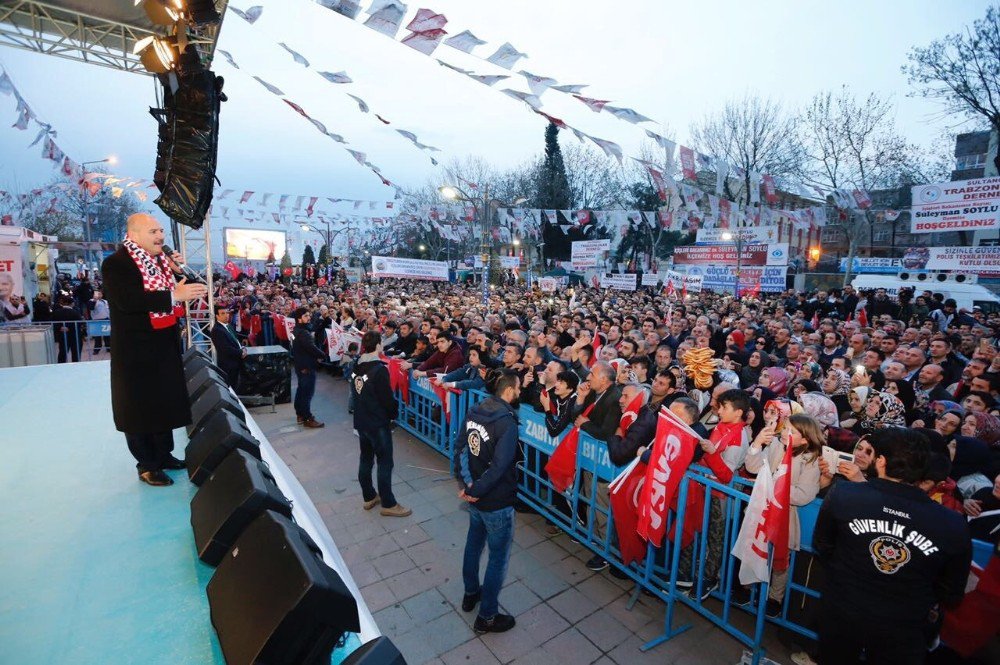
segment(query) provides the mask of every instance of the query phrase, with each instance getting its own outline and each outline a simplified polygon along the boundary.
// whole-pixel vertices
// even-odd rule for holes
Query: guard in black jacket
[[[520,377],[514,372],[505,371],[496,381],[493,396],[470,408],[456,440],[455,473],[462,487],[458,496],[469,503],[470,524],[465,547],[463,566],[464,594],[461,609],[470,613],[481,600],[480,610],[473,626],[476,633],[507,631],[515,625],[514,617],[499,613],[498,596],[504,581],[513,536],[514,506],[517,490],[516,462],[518,446],[518,420],[515,410],[520,394]],[[487,544],[489,548],[488,564],[481,584],[479,575],[480,557]]]
[[[232,314],[231,310],[220,305],[215,305],[215,312],[216,321],[210,331],[210,335],[215,352],[218,366],[224,372],[227,384],[235,390],[237,389],[241,370],[246,351],[229,325],[231,320]]]
[[[391,389],[388,371],[379,358],[381,347],[381,335],[376,331],[367,331],[361,340],[361,354],[350,377],[350,386],[354,396],[354,427],[358,434],[360,442],[360,459],[358,477],[363,493],[363,509],[368,510],[381,503],[380,514],[386,516],[405,517],[413,512],[396,502],[392,490],[393,446],[391,430],[392,421],[397,417],[398,405]],[[376,460],[378,464],[377,478],[378,492],[372,484],[372,473]]]
[[[324,423],[317,421],[311,413],[311,401],[314,394],[319,360],[326,358],[326,354],[315,344],[310,324],[311,317],[307,308],[300,307],[291,312],[296,324],[293,333],[294,338],[291,346],[293,361],[298,381],[294,402],[298,422],[308,428],[323,428]]]
[[[928,441],[915,431],[899,428],[878,429],[869,439],[874,449],[877,479],[860,483],[838,482],[825,498],[815,527],[813,546],[826,569],[819,628],[821,665],[858,664],[864,651],[867,663],[924,663],[926,653],[926,629],[934,607],[954,605],[962,599],[971,563],[971,541],[965,517],[935,502],[914,484],[925,477],[931,456]]]

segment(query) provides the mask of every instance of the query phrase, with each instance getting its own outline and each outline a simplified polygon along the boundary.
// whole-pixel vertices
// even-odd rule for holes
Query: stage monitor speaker
[[[195,345],[191,345],[182,355],[182,360],[185,365],[194,358],[199,357],[211,361],[211,356],[199,347]]]
[[[208,358],[200,356],[194,356],[184,364],[184,371],[186,379],[193,377],[198,372],[205,367],[210,367],[221,374],[221,369]]]
[[[287,518],[272,511],[266,511],[249,525],[220,563],[207,587],[212,623],[216,630],[225,660],[230,665],[265,663],[269,665],[309,665],[330,664],[332,649],[345,632],[360,632],[357,602],[338,574],[323,562],[319,549],[305,531]]]
[[[200,486],[223,461],[233,449],[241,449],[257,459],[261,458],[260,445],[243,423],[230,412],[223,409],[215,412],[195,436],[191,438],[185,449],[185,458],[189,479],[193,484]]]
[[[187,427],[189,437],[194,436],[203,423],[217,410],[226,409],[245,423],[245,415],[239,401],[231,392],[227,386],[211,383],[191,405],[192,421]]]
[[[198,399],[211,384],[215,383],[228,388],[226,381],[219,372],[209,366],[205,366],[195,374],[187,379],[187,387],[189,400],[192,404]]]
[[[350,654],[342,661],[340,665],[406,665],[406,661],[399,651],[388,637],[381,636],[366,643]]]
[[[282,494],[265,464],[242,450],[233,449],[206,480],[191,500],[191,522],[200,559],[209,565],[216,566],[246,527],[265,510],[272,510],[291,519],[292,513],[291,502]]]

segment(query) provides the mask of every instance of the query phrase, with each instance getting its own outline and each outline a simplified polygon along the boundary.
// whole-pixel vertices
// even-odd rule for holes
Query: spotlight
[[[135,5],[142,4],[150,21],[155,25],[166,26],[171,26],[181,20],[184,9],[184,5],[182,0],[136,0]]]
[[[195,24],[199,25],[213,23],[218,23],[221,19],[214,0],[188,0],[186,14],[189,19]]]
[[[177,60],[177,51],[170,39],[151,35],[136,42],[133,50],[133,54],[139,55],[141,63],[146,70],[154,74],[166,74],[176,66]]]

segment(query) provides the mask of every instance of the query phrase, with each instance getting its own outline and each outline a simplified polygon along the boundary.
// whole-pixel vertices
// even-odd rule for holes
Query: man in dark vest
[[[397,417],[398,405],[391,389],[388,371],[379,358],[381,347],[381,335],[372,329],[364,334],[361,344],[361,354],[350,376],[350,386],[354,396],[354,426],[360,439],[360,459],[358,476],[363,495],[363,508],[368,511],[381,503],[380,515],[403,518],[413,512],[397,502],[392,492],[393,445],[391,423]],[[377,475],[377,492],[372,483],[372,472],[377,459],[378,466]]]
[[[184,468],[184,463],[172,455],[173,445],[172,430],[190,423],[191,415],[182,362],[178,318],[182,312],[181,303],[207,296],[207,286],[200,284],[188,284],[185,278],[175,281],[176,263],[184,261],[178,253],[170,260],[163,254],[164,232],[159,222],[148,214],[139,213],[128,217],[126,238],[121,247],[103,262],[102,271],[104,290],[109,304],[112,333],[111,381],[113,414],[116,428],[124,433],[131,453],[135,457],[140,481],[155,486],[171,485],[172,481],[162,470]]]
[[[228,385],[235,390],[238,384],[240,371],[247,352],[238,339],[230,326],[232,312],[227,308],[217,304],[215,308],[215,322],[210,332],[212,343],[215,350],[218,367],[225,373]]]

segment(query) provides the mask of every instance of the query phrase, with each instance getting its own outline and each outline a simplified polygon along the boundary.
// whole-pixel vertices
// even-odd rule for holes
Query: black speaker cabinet
[[[210,367],[221,374],[221,370],[214,364],[210,358],[202,355],[195,355],[184,363],[184,368],[185,378],[187,379],[191,378],[204,367]]]
[[[216,566],[246,527],[265,510],[272,510],[291,519],[291,503],[280,491],[265,464],[242,450],[234,448],[205,481],[191,501],[191,522],[200,559],[209,565]]]
[[[224,384],[218,384],[213,382],[208,385],[191,405],[192,422],[186,427],[189,437],[195,436],[198,430],[209,417],[216,411],[222,409],[227,410],[239,419],[245,423],[245,415],[241,405]]]
[[[332,649],[345,632],[360,632],[357,602],[338,574],[323,562],[318,547],[304,531],[287,518],[272,511],[266,511],[249,525],[220,563],[207,587],[212,622],[228,665],[250,665],[254,663],[281,665],[330,663]]]
[[[197,357],[200,357],[206,360],[211,360],[211,356],[199,347],[192,345],[182,354],[182,362],[186,365],[191,360]]]
[[[227,383],[220,373],[210,366],[204,366],[195,374],[187,378],[187,388],[190,402],[194,403],[209,386],[213,382],[225,387]]]
[[[261,459],[260,445],[243,423],[228,410],[220,409],[213,414],[190,440],[185,450],[185,458],[189,478],[192,483],[199,486],[213,473],[233,449],[241,449],[257,459]]]
[[[399,651],[388,637],[381,636],[366,643],[357,649],[341,662],[341,665],[406,665],[406,661]]]

